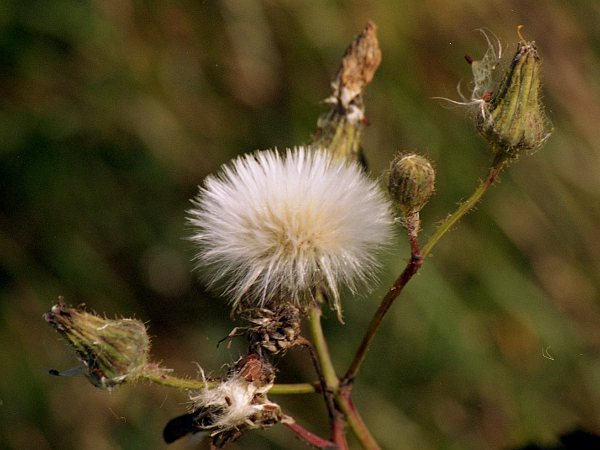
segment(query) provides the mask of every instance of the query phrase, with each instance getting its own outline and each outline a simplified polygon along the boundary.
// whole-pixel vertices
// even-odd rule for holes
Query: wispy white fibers
[[[235,308],[243,300],[244,304],[263,307],[281,301],[291,301],[302,306],[312,300],[316,288],[322,289],[337,311],[340,312],[340,289],[355,291],[371,280],[377,267],[376,252],[391,239],[391,223],[388,203],[376,184],[365,175],[357,164],[332,160],[328,152],[299,147],[281,154],[269,150],[241,156],[222,168],[219,174],[207,177],[189,212],[189,220],[194,230],[192,237],[199,249],[195,259],[197,268],[210,287],[215,287],[231,300]]]

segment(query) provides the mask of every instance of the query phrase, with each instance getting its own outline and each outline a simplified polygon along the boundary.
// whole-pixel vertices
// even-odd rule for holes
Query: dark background
[[[181,374],[196,375],[197,363],[213,374],[242,351],[242,343],[216,348],[216,342],[232,329],[225,303],[206,294],[190,272],[192,252],[186,240],[185,211],[203,178],[236,154],[276,146],[280,148],[309,141],[345,47],[370,18],[377,23],[384,61],[365,97],[370,125],[363,144],[374,176],[379,176],[396,150],[419,150],[435,160],[438,176],[437,194],[423,212],[424,235],[472,191],[490,163],[490,154],[464,111],[430,99],[435,96],[458,98],[454,86],[471,78],[464,53],[480,59],[487,46],[476,28],[487,27],[514,49],[517,24],[523,24],[525,37],[536,41],[544,59],[545,101],[556,130],[543,150],[511,167],[481,205],[442,241],[388,316],[356,384],[355,399],[371,429],[385,449],[504,449],[534,441],[552,443],[557,435],[578,426],[600,433],[600,146],[599,142],[600,4],[594,0],[572,2],[511,0],[311,1],[226,0],[222,1],[2,1],[0,11],[0,449],[162,449],[161,430],[168,419],[185,411],[186,394],[140,383],[109,392],[97,390],[83,378],[51,378],[47,369],[67,369],[77,363],[41,317],[60,296],[111,316],[134,316],[148,323],[153,340],[153,357]],[[388,258],[381,289],[373,298],[344,301],[346,325],[341,327],[330,312],[325,324],[337,365],[346,368],[383,290],[402,269],[409,249],[402,240]],[[309,429],[325,433],[325,413],[320,398],[312,396],[272,397]],[[231,448],[306,449],[282,427],[246,435]],[[307,356],[293,351],[280,365],[281,382],[313,380]],[[171,449],[193,448],[186,439]]]

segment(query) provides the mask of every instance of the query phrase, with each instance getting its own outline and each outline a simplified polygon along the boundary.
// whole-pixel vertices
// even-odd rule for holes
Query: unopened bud
[[[395,203],[397,207],[406,217],[420,211],[427,202],[433,193],[435,188],[435,172],[429,160],[423,156],[416,154],[405,154],[399,153],[391,163],[388,182],[388,190],[392,199]]]
[[[129,319],[110,320],[65,305],[61,298],[59,303],[53,306],[49,312],[44,315],[45,320],[66,339],[84,366],[84,373],[95,387],[110,388],[136,378],[146,366],[150,347],[150,341],[143,323],[139,320]]]
[[[543,104],[541,100],[541,60],[534,42],[521,39],[517,46],[517,50],[509,67],[503,77],[498,87],[479,112],[477,126],[480,133],[493,147],[497,162],[518,158],[522,151],[532,152],[539,148],[548,138],[552,130],[551,124],[546,116]]]

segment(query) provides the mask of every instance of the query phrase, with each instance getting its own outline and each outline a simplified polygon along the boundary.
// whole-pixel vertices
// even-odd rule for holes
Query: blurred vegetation
[[[82,378],[51,378],[47,369],[67,369],[76,363],[41,317],[60,296],[111,316],[135,316],[147,322],[154,337],[153,357],[183,374],[196,374],[196,361],[209,371],[238,356],[241,347],[215,347],[231,328],[226,305],[206,294],[192,276],[184,216],[199,182],[233,156],[250,150],[308,142],[344,48],[370,18],[378,24],[383,63],[365,98],[370,123],[363,142],[372,172],[378,175],[397,149],[420,150],[437,162],[438,192],[423,213],[424,235],[473,190],[491,159],[465,112],[431,99],[434,95],[456,98],[455,85],[471,75],[462,55],[483,56],[486,46],[476,28],[487,27],[507,43],[516,43],[516,26],[523,23],[526,38],[535,40],[544,59],[545,97],[556,131],[544,149],[512,166],[484,200],[438,247],[388,316],[355,387],[355,400],[385,449],[506,449],[535,441],[552,444],[560,434],[577,426],[600,433],[600,109],[600,4],[594,0],[572,2],[520,0],[302,1],[233,0],[211,1],[2,1],[0,8],[0,449],[84,449],[95,450],[165,448],[160,433],[167,420],[185,410],[186,395],[152,386],[126,386],[109,393],[97,390]],[[341,327],[330,313],[325,324],[339,368],[346,367],[378,302],[362,299],[345,301],[346,326]],[[311,430],[326,430],[324,407],[317,396],[273,398]],[[246,435],[231,448],[305,449],[283,426]],[[281,381],[302,381],[314,378],[305,355],[293,352],[281,364]],[[398,251],[389,254],[380,294],[402,268],[409,249],[402,241]],[[172,445],[171,449],[190,448],[187,441]]]

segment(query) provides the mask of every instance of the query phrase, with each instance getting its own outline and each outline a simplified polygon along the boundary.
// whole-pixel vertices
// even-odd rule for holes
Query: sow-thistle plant
[[[420,268],[437,242],[476,204],[495,181],[502,170],[524,153],[538,150],[552,132],[541,101],[541,60],[534,42],[524,40],[519,27],[517,50],[508,65],[504,62],[501,42],[482,31],[489,48],[480,62],[467,57],[473,72],[472,96],[458,103],[474,109],[475,126],[493,149],[489,173],[466,201],[439,223],[423,246],[419,243],[420,212],[435,191],[435,171],[429,159],[416,153],[397,153],[387,172],[387,193],[382,192],[374,177],[366,173],[359,140],[366,123],[363,90],[371,81],[381,61],[375,26],[371,21],[347,49],[332,85],[332,93],[327,100],[331,109],[319,118],[311,144],[287,149],[256,151],[236,158],[205,179],[187,214],[195,249],[194,266],[205,283],[232,305],[232,318],[243,322],[223,338],[246,337],[249,350],[221,377],[212,378],[182,379],[149,359],[149,341],[144,324],[136,320],[102,318],[78,308],[67,307],[61,299],[44,317],[66,339],[82,363],[81,370],[96,387],[112,388],[131,381],[147,381],[190,392],[190,410],[168,422],[162,433],[167,444],[191,433],[204,433],[214,448],[221,448],[252,429],[266,429],[281,423],[314,448],[347,450],[346,429],[350,429],[364,449],[380,448],[352,401],[352,387],[387,311]],[[382,248],[390,248],[395,221],[405,228],[410,247],[410,257],[404,269],[379,304],[347,370],[341,376],[336,372],[321,323],[321,307],[328,304],[342,321],[342,301],[374,286]],[[317,436],[302,426],[266,395],[320,393],[323,397],[331,432],[328,438]],[[308,351],[314,367],[315,379],[292,385],[278,384],[275,363],[291,349]],[[362,309],[372,306],[363,300]]]

